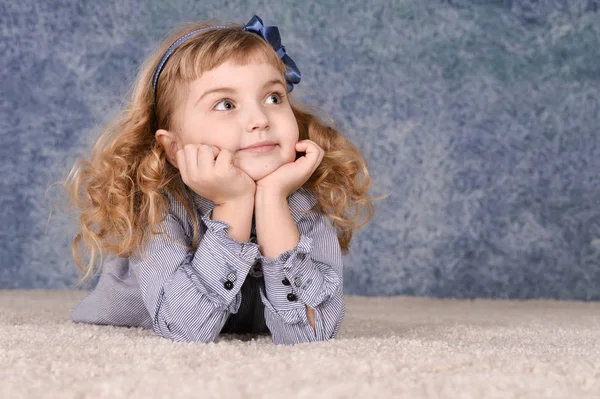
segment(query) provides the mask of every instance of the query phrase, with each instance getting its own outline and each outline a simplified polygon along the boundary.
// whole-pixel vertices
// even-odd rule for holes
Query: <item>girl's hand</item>
[[[245,172],[233,165],[233,154],[227,150],[220,150],[216,147],[202,144],[197,145],[187,144],[184,148],[177,151],[177,163],[183,182],[199,195],[212,201],[217,205],[248,199],[253,201],[256,188],[254,181]]]
[[[278,196],[286,197],[301,187],[311,176],[323,159],[324,154],[324,150],[311,140],[304,140],[297,142],[295,148],[297,152],[304,152],[305,154],[293,162],[285,164],[280,167],[273,172],[257,182],[257,192],[267,193]]]

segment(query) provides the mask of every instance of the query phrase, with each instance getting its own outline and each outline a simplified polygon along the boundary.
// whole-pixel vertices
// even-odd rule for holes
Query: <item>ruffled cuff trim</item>
[[[259,253],[259,258],[261,262],[264,266],[281,265],[282,263],[284,267],[289,266],[294,263],[289,260],[294,260],[294,258],[299,258],[301,261],[305,256],[311,252],[312,248],[312,238],[306,235],[301,234],[300,237],[299,243],[292,249],[284,252],[274,259],[270,259],[266,257]]]
[[[212,211],[202,216],[202,221],[210,232],[219,240],[225,243],[226,247],[245,260],[250,262],[256,260],[259,256],[259,245],[250,241],[246,242],[239,242],[228,235],[229,225],[225,222],[211,219]]]

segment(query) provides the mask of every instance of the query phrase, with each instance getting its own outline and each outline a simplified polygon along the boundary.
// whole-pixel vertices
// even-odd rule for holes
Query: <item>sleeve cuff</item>
[[[292,265],[296,259],[302,259],[311,252],[312,248],[312,238],[301,233],[299,243],[292,249],[284,252],[274,259],[270,259],[266,257],[259,253],[259,258],[262,264],[267,267],[274,265],[281,265],[284,267],[291,267],[291,263]]]
[[[293,249],[285,252],[272,261],[261,255],[260,258],[263,262],[263,272],[265,281],[266,299],[273,308],[280,312],[290,311],[296,309],[305,311],[304,305],[315,308],[330,298],[341,283],[341,279],[331,270],[326,279],[324,272],[317,268],[317,264],[311,258],[312,241],[310,237],[301,234],[299,244]]]
[[[228,236],[228,224],[220,221],[210,220],[210,213],[201,218],[207,229],[201,242],[195,252],[191,252],[187,261],[186,273],[198,288],[202,292],[220,309],[227,309],[232,312],[237,312],[241,303],[240,289],[251,267],[255,263],[259,253],[257,244],[251,242],[241,243]]]
[[[289,324],[291,325],[300,323],[305,324],[309,324],[308,318],[306,312],[306,308],[304,305],[289,309],[285,310],[277,310],[272,304],[266,296],[262,289],[259,291],[262,302],[267,310],[273,315],[281,319],[285,324]]]
[[[220,221],[211,219],[212,211],[202,216],[202,220],[207,229],[207,234],[211,235],[220,242],[219,248],[224,247],[232,254],[239,257],[248,262],[254,262],[259,256],[259,248],[257,244],[252,242],[247,242],[243,243],[234,239],[228,235],[229,226],[227,223]]]

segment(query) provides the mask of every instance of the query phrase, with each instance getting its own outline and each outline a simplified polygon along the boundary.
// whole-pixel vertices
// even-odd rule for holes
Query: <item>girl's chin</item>
[[[234,165],[239,168],[251,177],[254,181],[258,181],[269,175],[285,164],[290,163],[295,161],[296,152],[292,154],[274,154],[274,156],[254,157],[239,157],[234,160]]]
[[[259,171],[253,172],[249,172],[251,173],[245,172],[256,182],[262,179],[272,173],[275,170],[265,170],[267,169]]]
[[[260,165],[243,165],[239,166],[241,170],[250,176],[255,182],[260,180],[274,172],[281,165],[275,164],[264,164]]]

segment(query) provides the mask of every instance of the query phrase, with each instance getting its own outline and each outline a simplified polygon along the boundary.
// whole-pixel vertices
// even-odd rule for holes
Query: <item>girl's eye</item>
[[[282,97],[281,93],[271,93],[267,98],[267,103],[276,104],[278,104],[282,102]]]
[[[214,109],[218,111],[225,111],[232,110],[234,107],[233,103],[229,100],[225,100],[227,99],[221,101],[215,105]]]

